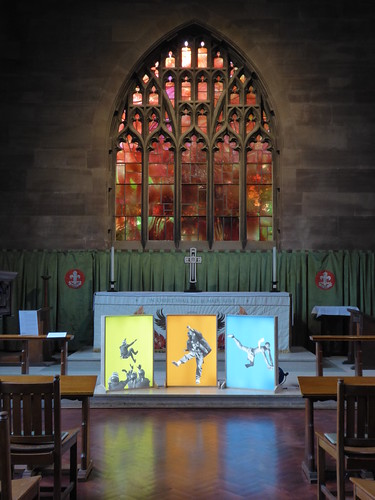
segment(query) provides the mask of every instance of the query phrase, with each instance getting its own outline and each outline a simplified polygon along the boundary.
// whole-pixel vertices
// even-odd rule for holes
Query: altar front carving
[[[220,338],[225,332],[225,315],[230,314],[237,314],[259,316],[269,316],[278,317],[278,351],[289,352],[290,344],[292,317],[292,299],[291,294],[284,292],[201,292],[195,293],[173,292],[95,292],[93,301],[94,309],[94,349],[101,350],[101,335],[104,316],[145,314],[154,316],[154,326],[156,343],[154,347],[162,349],[166,338],[166,332],[164,328],[165,317],[169,314],[202,314],[206,315],[215,314],[218,318],[218,335],[220,348]]]

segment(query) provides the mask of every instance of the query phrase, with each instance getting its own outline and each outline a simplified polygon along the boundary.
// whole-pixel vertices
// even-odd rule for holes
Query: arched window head
[[[201,26],[191,25],[170,36],[142,58],[134,74],[129,75],[114,123],[113,150],[115,180],[114,223],[117,244],[121,248],[166,248],[196,245],[201,248],[245,248],[251,243],[252,247],[274,241],[275,128],[273,112],[259,77],[245,57],[220,37],[212,34]]]

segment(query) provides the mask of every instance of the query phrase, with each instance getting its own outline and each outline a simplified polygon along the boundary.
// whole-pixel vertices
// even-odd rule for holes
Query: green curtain
[[[18,275],[13,284],[12,303],[12,315],[0,317],[0,333],[15,333],[19,332],[18,309],[38,309],[44,305],[44,286],[48,286],[48,304],[50,308],[50,330],[67,331],[75,336],[74,341],[70,343],[70,350],[93,344],[93,296],[95,292],[108,290],[110,286],[110,251],[46,251],[0,250],[0,270],[15,271]],[[308,336],[319,328],[319,324],[310,313],[314,305],[346,305],[357,306],[366,314],[375,315],[375,252],[342,250],[338,251],[280,251],[277,257],[277,272],[278,290],[292,293],[293,313],[293,327],[291,345],[308,345]],[[211,251],[197,252],[203,261],[197,265],[198,289],[204,291],[270,291],[272,275],[272,250],[266,251]],[[115,289],[119,291],[183,291],[189,288],[189,266],[183,261],[188,252],[172,251],[115,251]],[[318,287],[316,283],[317,275],[327,270],[334,276],[335,285],[326,289]],[[74,279],[69,277],[74,271],[78,272]],[[43,280],[42,276],[48,276],[48,280]]]

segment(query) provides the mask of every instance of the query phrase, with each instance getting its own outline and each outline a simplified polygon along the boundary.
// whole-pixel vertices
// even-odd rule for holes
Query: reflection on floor
[[[264,394],[243,390],[211,388],[165,388],[165,356],[156,352],[154,367],[155,389],[126,390],[119,394],[103,393],[100,354],[86,348],[69,356],[68,373],[72,375],[98,375],[96,394],[91,401],[90,424],[90,452],[94,467],[87,481],[78,483],[78,496],[79,500],[166,499],[235,499],[250,498],[254,500],[274,499],[279,500],[299,499],[312,500],[316,498],[316,485],[309,484],[302,471],[305,437],[305,416],[304,403],[298,387],[298,375],[315,375],[315,355],[301,348],[294,348],[292,352],[279,354],[278,364],[288,375],[286,381],[276,393]],[[318,404],[320,411],[315,412],[315,429],[334,433],[336,422],[336,413],[332,402]],[[324,375],[354,375],[351,365],[343,363],[346,357],[335,356],[324,359]],[[64,428],[79,426],[81,422],[81,407],[73,401],[63,401],[62,423]],[[50,365],[30,366],[30,374],[52,375],[59,372],[60,366],[57,362]],[[225,357],[221,352],[218,357],[218,379],[225,382]],[[4,366],[0,367],[0,374],[20,374],[20,366]],[[365,370],[364,375],[375,376],[375,370]],[[80,432],[78,445],[80,450],[82,437]]]
[[[249,409],[145,408],[93,408],[91,412],[91,457],[94,463],[94,468],[87,482],[78,482],[78,500],[159,500],[199,499],[206,500],[238,500],[242,499],[261,500],[316,500],[316,485],[308,482],[302,471],[302,462],[304,455],[304,409],[253,408]],[[317,411],[315,421],[317,429],[331,431],[335,424],[336,411],[330,409]],[[63,409],[63,428],[79,425],[80,411],[76,409]]]

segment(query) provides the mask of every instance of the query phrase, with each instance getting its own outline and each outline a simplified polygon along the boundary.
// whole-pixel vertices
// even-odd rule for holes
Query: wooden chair
[[[32,500],[40,498],[40,489],[39,485],[40,481],[40,476],[34,476],[29,478],[25,478],[13,480],[11,479],[12,471],[11,473],[10,439],[9,421],[7,412],[0,412],[0,487],[0,498],[3,500]]]
[[[5,382],[0,380],[0,401],[2,409],[8,412],[10,425],[10,441],[11,465],[25,465],[29,468],[39,470],[42,476],[49,472],[47,468],[53,466],[53,473],[54,479],[52,488],[41,485],[41,492],[52,489],[54,500],[71,497],[76,500],[77,494],[77,436],[79,428],[64,432],[61,431],[61,414],[60,379],[57,375],[53,381],[40,383],[27,382],[19,383]],[[62,485],[62,456],[70,449],[69,485]]]
[[[345,499],[345,473],[365,470],[375,471],[375,385],[360,385],[344,384],[344,380],[338,380],[337,389],[337,431],[334,435],[316,432],[317,444],[318,499],[329,498]],[[336,461],[336,473],[337,497],[328,487],[326,481],[326,453]]]

